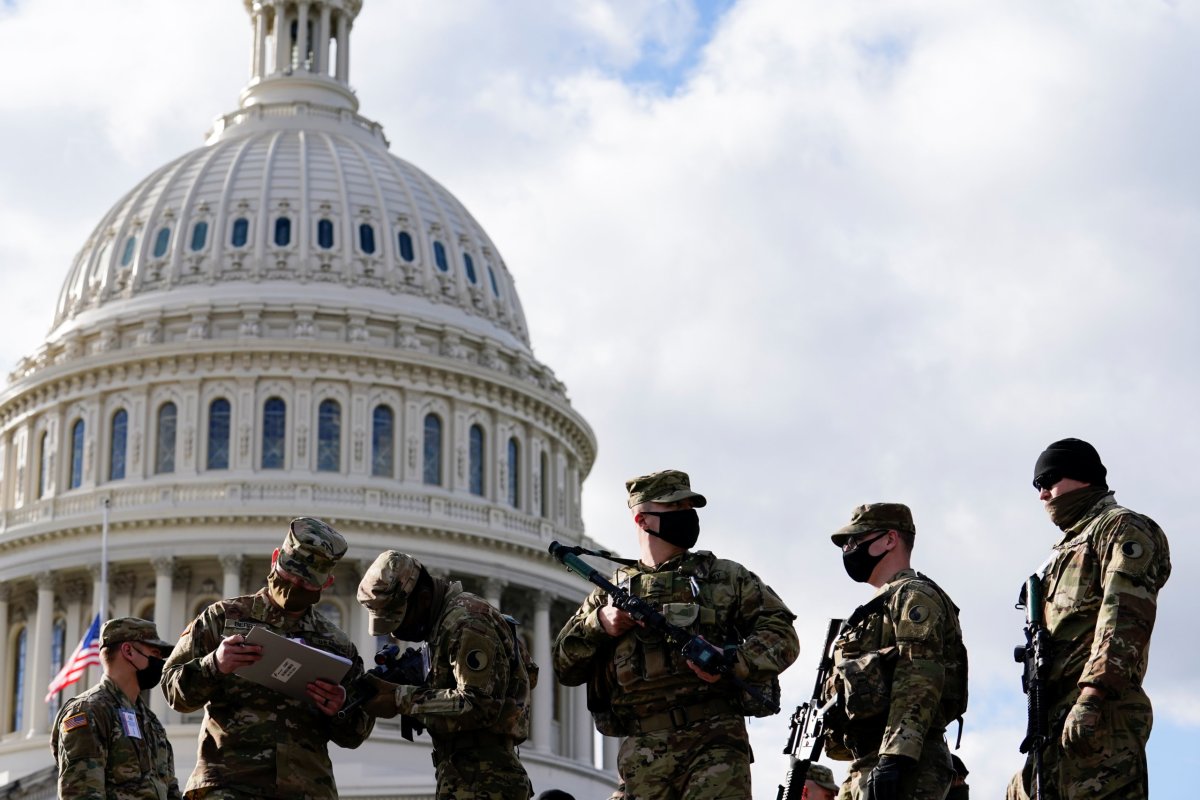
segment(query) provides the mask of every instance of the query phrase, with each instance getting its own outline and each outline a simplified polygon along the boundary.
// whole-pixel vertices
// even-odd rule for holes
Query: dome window
[[[276,219],[274,229],[274,244],[279,247],[285,247],[290,244],[291,234],[291,222],[289,217],[280,217]]]
[[[83,471],[84,444],[85,424],[81,418],[73,424],[71,431],[71,444],[69,488],[74,489],[80,487],[82,483]]]
[[[375,235],[373,227],[370,224],[364,223],[359,225],[359,242],[361,251],[365,254],[370,255],[375,253],[376,249]]]
[[[540,515],[544,518],[549,517],[550,470],[549,467],[549,459],[546,452],[542,451],[539,458],[540,466],[540,505],[539,509]]]
[[[163,227],[157,233],[153,249],[153,256],[156,258],[161,258],[166,255],[169,245],[171,232],[169,227]]]
[[[278,397],[272,397],[265,402],[263,409],[262,456],[261,464],[263,469],[280,469],[284,468],[285,452],[286,418],[286,403]]]
[[[317,471],[336,472],[340,470],[340,427],[341,419],[339,402],[333,400],[325,400],[320,404],[318,414],[318,432]]]
[[[209,470],[229,469],[229,450],[231,423],[231,406],[228,400],[221,398],[212,401],[209,407],[207,460],[206,465]]]
[[[233,222],[231,237],[231,245],[236,248],[244,247],[248,242],[249,222],[245,217],[239,217]]]
[[[127,267],[132,261],[135,253],[136,243],[136,236],[130,236],[126,240],[121,259],[121,267]]]
[[[442,272],[449,272],[449,266],[444,246],[440,242],[435,240],[433,244],[436,265]]]
[[[203,250],[206,244],[208,231],[208,223],[205,221],[199,221],[193,227],[191,243],[191,251],[196,252]]]
[[[520,509],[520,498],[519,443],[515,437],[509,439],[507,447],[508,482],[508,499],[509,505],[516,509]]]
[[[398,235],[398,245],[400,254],[402,259],[410,263],[414,261],[415,255],[412,237],[408,232],[402,231]]]
[[[155,474],[166,474],[175,472],[175,455],[177,420],[177,406],[172,402],[167,402],[158,411],[155,465]]]
[[[380,477],[392,477],[394,473],[394,413],[390,407],[381,404],[375,407],[373,414],[372,437],[372,475]]]
[[[436,414],[429,413],[424,420],[423,457],[423,483],[430,485],[442,485],[442,478],[441,458],[442,454],[442,421]]]
[[[128,424],[128,414],[124,409],[120,409],[112,416],[111,432],[109,473],[108,477],[110,481],[120,480],[125,477]]]
[[[49,437],[48,433],[43,432],[39,440],[38,454],[39,454],[37,487],[36,496],[39,499],[44,497],[49,488],[50,480],[49,467],[50,469]]]
[[[498,285],[494,271],[490,264],[487,268],[488,272],[489,280],[494,296],[499,298],[500,296]]]
[[[332,221],[326,219],[322,219],[318,222],[317,229],[317,236],[318,246],[326,250],[331,249],[334,245],[334,230]]]
[[[471,284],[477,284],[477,277],[472,258],[470,255],[464,252],[463,255],[464,266],[466,274]]]
[[[469,435],[469,490],[472,494],[483,497],[485,493],[484,446],[484,431],[478,424],[470,426]]]

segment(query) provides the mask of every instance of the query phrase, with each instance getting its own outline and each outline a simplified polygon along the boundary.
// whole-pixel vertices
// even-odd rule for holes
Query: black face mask
[[[146,655],[148,662],[145,668],[136,670],[136,676],[139,689],[143,691],[153,688],[158,685],[161,679],[165,663],[165,659]]]
[[[645,515],[659,517],[659,531],[646,531],[674,545],[687,549],[695,545],[698,539],[699,529],[699,521],[697,512],[693,509],[681,509],[665,512],[657,512],[643,511]]]
[[[856,582],[867,582],[875,568],[886,555],[888,550],[876,556],[870,555],[870,545],[887,534],[886,532],[874,538],[861,542],[851,550],[843,553],[842,557],[845,570],[849,577]]]

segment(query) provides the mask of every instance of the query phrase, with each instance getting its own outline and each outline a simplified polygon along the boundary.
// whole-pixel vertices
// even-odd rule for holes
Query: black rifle
[[[426,679],[424,656],[419,650],[409,647],[400,655],[399,645],[389,644],[380,649],[375,656],[376,666],[351,683],[347,692],[347,702],[338,713],[338,717],[344,719],[353,711],[376,696],[378,690],[369,676],[375,676],[384,681],[400,685],[423,685]],[[414,740],[414,734],[418,735],[424,732],[424,726],[417,718],[406,715],[401,715],[401,732],[403,737],[410,742]]]
[[[1047,665],[1050,645],[1048,632],[1044,623],[1044,609],[1041,581],[1036,574],[1027,579],[1016,607],[1026,611],[1025,637],[1027,643],[1014,649],[1015,661],[1023,664],[1022,687],[1027,697],[1027,733],[1020,746],[1020,753],[1033,753],[1034,769],[1031,800],[1042,800],[1044,780],[1043,752],[1048,740],[1048,711],[1046,693]]]
[[[778,787],[777,800],[800,800],[810,765],[819,759],[823,748],[825,734],[824,715],[838,701],[836,696],[822,706],[821,701],[824,687],[832,671],[833,663],[832,647],[843,626],[843,619],[831,619],[829,625],[811,699],[797,707],[790,720],[789,737],[783,753],[789,756],[790,766],[784,784]],[[808,753],[802,757],[798,754],[807,747]]]
[[[778,704],[758,689],[743,680],[733,673],[734,660],[727,655],[724,649],[667,621],[663,614],[641,598],[631,595],[626,589],[616,586],[578,556],[581,549],[562,545],[556,540],[549,545],[549,553],[570,571],[592,583],[608,594],[613,605],[647,627],[660,633],[668,644],[679,649],[684,658],[708,674],[725,676],[737,689],[749,695],[755,702],[777,714],[780,709]]]

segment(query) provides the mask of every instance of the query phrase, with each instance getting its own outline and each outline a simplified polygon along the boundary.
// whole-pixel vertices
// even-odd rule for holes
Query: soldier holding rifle
[[[1046,734],[1040,737],[1034,718],[1024,748],[1030,755],[1022,772],[1014,776],[1007,793],[1010,800],[1143,799],[1149,797],[1145,749],[1152,722],[1151,703],[1142,688],[1159,592],[1171,573],[1168,540],[1155,521],[1118,505],[1107,485],[1107,471],[1094,447],[1080,439],[1065,439],[1051,443],[1036,461],[1033,483],[1052,522],[1063,532],[1044,568],[1031,578],[1024,593],[1031,625],[1041,623],[1048,643],[1040,675],[1027,673],[1025,683],[1041,689],[1041,702],[1031,702],[1031,711],[1041,708]]]
[[[727,676],[770,691],[777,675],[797,658],[798,642],[792,623],[794,616],[770,588],[744,566],[703,551],[691,552],[700,532],[697,509],[706,506],[706,497],[691,490],[687,474],[670,469],[627,481],[628,503],[639,540],[640,560],[617,571],[612,583],[644,601],[676,628],[683,628],[720,649],[716,657],[703,648],[690,649],[709,666],[707,672],[659,630],[640,624],[631,614],[612,604],[610,594],[597,587],[563,628],[554,644],[554,668],[564,685],[588,684],[589,707],[602,734],[623,737],[617,765],[629,800],[702,800],[750,797],[750,748],[743,715],[774,713]]]

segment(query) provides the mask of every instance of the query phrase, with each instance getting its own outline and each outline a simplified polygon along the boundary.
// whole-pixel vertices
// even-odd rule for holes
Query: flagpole
[[[96,610],[102,625],[107,617],[108,591],[108,539],[110,498],[106,496],[103,500],[101,542],[100,584],[98,595],[98,606]]]

